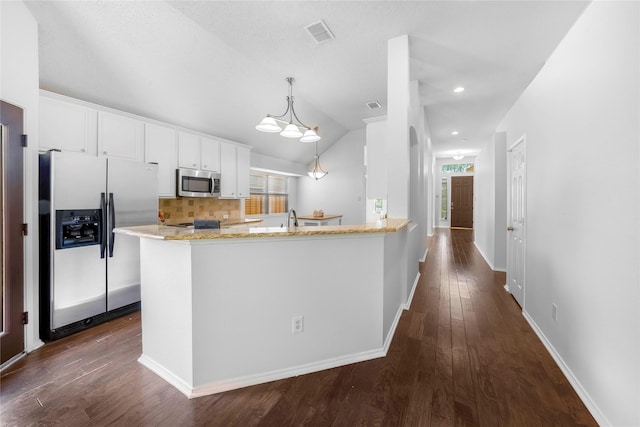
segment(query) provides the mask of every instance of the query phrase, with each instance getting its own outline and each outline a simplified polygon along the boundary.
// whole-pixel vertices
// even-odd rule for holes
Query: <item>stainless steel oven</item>
[[[219,197],[220,193],[220,174],[216,172],[179,168],[181,169],[177,169],[177,177],[176,181],[177,185],[177,195],[184,197]]]

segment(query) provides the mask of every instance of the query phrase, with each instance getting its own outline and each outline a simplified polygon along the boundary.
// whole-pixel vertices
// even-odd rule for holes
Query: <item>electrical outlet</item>
[[[557,312],[558,308],[556,304],[554,303],[552,303],[552,319],[555,321],[557,321]]]
[[[229,217],[229,215],[228,214],[224,214],[223,217],[223,219],[228,219]]]
[[[300,316],[293,316],[292,319],[292,333],[296,334],[297,333],[302,333],[304,329],[304,320],[302,315],[298,315]]]

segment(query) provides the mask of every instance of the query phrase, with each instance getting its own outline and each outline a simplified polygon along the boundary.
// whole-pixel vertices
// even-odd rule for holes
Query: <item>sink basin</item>
[[[176,224],[166,225],[170,227],[187,228],[194,228],[193,223],[178,223],[180,224]]]

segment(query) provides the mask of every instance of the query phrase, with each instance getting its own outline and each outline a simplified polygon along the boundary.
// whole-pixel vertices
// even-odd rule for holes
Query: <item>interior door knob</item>
[[[514,231],[514,228],[512,226],[508,226],[507,229],[507,231]]]

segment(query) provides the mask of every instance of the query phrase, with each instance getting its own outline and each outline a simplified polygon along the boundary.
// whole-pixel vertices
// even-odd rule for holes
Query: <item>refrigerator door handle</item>
[[[106,195],[103,191],[101,194],[100,204],[101,214],[102,218],[101,219],[100,235],[100,258],[105,258],[105,254],[107,243],[106,244],[107,235],[106,231],[107,227],[106,228],[107,220],[107,212]]]
[[[109,193],[109,257],[113,257],[114,246],[115,234],[112,232],[115,227],[115,211],[113,193]]]

